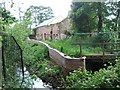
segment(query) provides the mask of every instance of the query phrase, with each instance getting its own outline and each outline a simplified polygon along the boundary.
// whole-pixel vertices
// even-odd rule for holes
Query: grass
[[[75,38],[63,39],[62,39],[54,41],[43,41],[47,43],[52,47],[55,48],[60,51],[67,55],[71,56],[72,57],[80,57],[80,46],[78,45],[73,45],[76,43],[82,43],[80,42],[85,43],[89,43],[94,41],[94,39],[93,38],[87,39],[89,38],[85,39],[87,38],[73,37]],[[96,45],[96,46],[87,45],[83,45],[82,48],[82,54],[85,55],[97,54],[101,54],[102,53],[102,49],[100,47]]]

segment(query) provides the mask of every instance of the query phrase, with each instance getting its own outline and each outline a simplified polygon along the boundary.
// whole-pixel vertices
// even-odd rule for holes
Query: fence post
[[[83,64],[84,66],[83,68],[85,71],[86,67],[86,57],[85,56],[81,58],[83,58]]]
[[[103,51],[103,57],[105,54],[105,48],[104,50],[105,45],[106,44],[102,43]]]
[[[0,87],[2,87],[2,43],[0,39]],[[1,90],[1,89],[0,88],[0,90]]]
[[[82,57],[82,44],[80,44],[80,57]]]
[[[4,67],[6,67],[5,63],[4,54],[4,42],[5,44],[4,40],[5,42],[5,37],[3,37],[2,44],[2,60],[3,72],[4,79],[6,82],[6,68]]]

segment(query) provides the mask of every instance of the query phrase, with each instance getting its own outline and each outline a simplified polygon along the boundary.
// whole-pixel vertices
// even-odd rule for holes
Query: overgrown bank
[[[51,83],[52,86],[56,88],[67,88],[65,89],[72,88],[105,88],[119,88],[120,82],[120,77],[119,79],[120,73],[119,67],[120,65],[120,59],[117,60],[115,66],[110,66],[106,69],[101,69],[98,71],[94,72],[94,74],[89,71],[83,71],[79,70],[79,69],[69,73],[69,75],[65,77],[62,76],[61,69],[58,67],[54,66],[54,65],[49,63],[47,53],[47,51],[45,47],[37,44],[30,44],[25,41],[24,44],[21,44],[23,49],[24,59],[25,64],[29,66],[27,67],[30,67],[30,71],[33,75],[33,78],[36,78],[36,74],[38,76],[45,82]],[[33,72],[34,71],[36,72]]]
[[[118,88],[119,88],[120,82],[120,77],[119,79],[120,73],[119,69],[120,64],[120,60],[117,61],[115,66],[111,66],[106,69],[100,69],[100,71],[96,71],[94,74],[89,71],[83,71],[83,72],[80,70],[79,69],[69,73],[69,75],[65,77],[61,74],[63,74],[61,70],[58,66],[55,65],[50,63],[49,60],[47,53],[47,49],[44,46],[36,44],[31,44],[26,41],[27,37],[29,33],[28,34],[28,29],[24,23],[25,23],[24,21],[23,23],[19,23],[14,26],[14,28],[12,28],[12,33],[14,37],[15,37],[19,44],[22,48],[23,52],[23,56],[24,62],[26,66],[32,75],[33,75],[32,78],[36,78],[36,76],[40,77],[44,82],[48,83],[54,87],[57,88],[104,88],[102,87],[107,88],[111,87]],[[67,46],[64,42],[64,40],[62,41],[61,39],[62,44]],[[24,27],[24,30],[22,31],[21,32],[21,27]],[[60,46],[60,44],[57,45]],[[68,40],[69,42],[69,39]],[[64,48],[63,49],[64,51]]]
[[[72,37],[71,35],[71,38],[62,39],[53,41],[46,41],[48,40],[44,41],[44,42],[48,43],[51,47],[55,48],[60,51],[64,53],[69,56],[74,57],[80,57],[80,46],[81,44],[82,53],[83,57],[85,55],[87,55],[101,54],[102,56],[104,50],[104,53],[106,49],[108,51],[105,53],[111,53],[109,52],[108,52],[111,47],[112,46],[113,48],[114,46],[113,44],[113,46],[111,44],[106,46],[103,48],[103,46],[104,42],[108,43],[112,40],[109,39],[111,39],[110,37],[106,38],[103,39],[102,35],[100,38],[99,36],[89,37],[86,35],[86,38],[85,36],[83,37],[78,36]],[[106,40],[107,39],[109,40]]]
[[[35,43],[29,43],[27,42],[27,38],[29,34],[29,29],[30,28],[26,27],[26,23],[27,25],[26,21],[23,21],[23,22],[15,24],[14,27],[11,28],[12,30],[12,34],[15,38],[20,46],[21,46],[23,54],[23,58],[24,64],[25,66],[32,76],[31,78],[36,80],[37,76],[41,78],[46,84],[50,84],[51,86],[56,87],[60,85],[59,83],[63,84],[61,83],[62,77],[62,72],[61,68],[50,61],[48,55],[48,51],[46,47],[42,45],[39,45]],[[21,27],[25,29],[22,32]],[[9,32],[10,34],[11,32],[11,31]],[[16,85],[13,86],[16,87]],[[22,86],[25,87],[27,86]],[[61,80],[59,80],[60,78]]]
[[[67,79],[66,86],[68,88],[78,88],[76,89],[81,88],[120,88],[120,68],[119,70],[120,66],[120,59],[119,59],[115,61],[117,62],[116,63],[115,66],[110,66],[106,69],[101,69],[98,71],[94,72],[94,74],[90,73],[92,72],[86,71],[81,72],[81,70],[76,70],[68,76],[65,78],[67,78],[66,81]]]
[[[58,76],[56,80],[57,80],[61,81],[57,83],[57,82],[53,83],[55,82],[50,82],[55,84],[56,83],[56,87],[54,88],[62,88],[69,89],[67,88],[71,89],[76,88],[74,89],[78,88],[76,89],[85,88],[119,88],[120,82],[120,80],[119,75],[120,77],[119,71],[120,73],[119,69],[120,59],[118,59],[117,61],[116,59],[116,63],[113,67],[112,65],[107,67],[107,69],[104,68],[99,70],[100,71],[97,71],[93,73],[89,71],[82,71],[79,69],[72,72],[70,72],[68,73],[70,74],[65,77],[58,78]],[[55,78],[57,76],[51,76]],[[56,75],[59,76],[59,74]]]
[[[46,47],[42,45],[34,44],[29,44],[29,48],[26,48],[24,54],[24,60],[26,61],[24,61],[27,68],[31,75],[33,75],[32,78],[35,79],[38,77],[42,79],[41,80],[45,83],[48,84],[54,88],[55,88],[63,83],[61,81],[62,79],[61,78],[63,77],[62,70],[59,66],[56,65],[52,62],[50,60],[48,56],[48,52]],[[28,55],[25,55],[26,54]]]

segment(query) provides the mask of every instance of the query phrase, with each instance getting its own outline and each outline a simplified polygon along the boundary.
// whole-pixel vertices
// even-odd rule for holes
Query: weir
[[[45,45],[48,49],[49,53],[49,55],[50,59],[61,67],[62,67],[62,69],[66,72],[67,71],[68,72],[79,68],[84,69],[85,69],[85,61],[84,57],[78,58],[73,58],[69,56],[67,56],[63,53],[59,51],[58,50],[51,47],[47,44],[41,41],[35,40],[29,40],[31,39],[27,40],[32,43],[36,43]]]
[[[98,70],[102,67],[104,67],[102,66],[110,60],[108,59],[114,60],[115,62],[115,60],[118,55],[112,54],[104,54],[88,55],[83,55],[79,57],[81,58],[75,58],[68,56],[67,56],[63,53],[59,51],[58,50],[51,47],[47,44],[44,42],[37,40],[32,39],[28,39],[28,41],[32,43],[36,43],[45,45],[48,49],[49,53],[49,56],[51,60],[52,61],[59,65],[65,72],[67,72],[80,68],[84,70],[85,69],[95,71],[93,70]],[[96,65],[98,66],[95,66]]]

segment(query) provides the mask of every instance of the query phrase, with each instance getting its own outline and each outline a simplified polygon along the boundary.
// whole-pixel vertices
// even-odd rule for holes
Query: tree
[[[102,6],[100,2],[98,2],[98,32],[102,31],[102,23],[103,25],[102,20]]]
[[[119,30],[118,29],[119,26],[120,28],[120,21],[119,23],[120,13],[120,0],[116,5],[117,10],[116,11],[116,18],[115,31]]]
[[[90,31],[95,30],[96,25],[97,25],[95,13],[92,9],[94,9],[92,7],[92,3],[78,2],[72,2],[71,9],[72,9],[70,14],[71,22],[72,20],[73,29],[74,29],[78,32],[82,32],[86,33],[87,32],[92,32]]]
[[[73,27],[79,32],[90,32],[98,30],[96,31],[101,32],[103,27],[103,25],[105,25],[104,21],[106,17],[107,14],[105,13],[108,13],[106,3],[104,2],[100,3],[102,2],[90,2],[88,3],[84,2],[72,2],[70,17],[72,19]]]
[[[50,7],[38,6],[30,6],[25,13],[25,16],[26,14],[27,18],[31,18],[32,22],[37,26],[38,25],[44,21],[52,18],[53,16],[53,12],[51,8]]]
[[[5,31],[5,25],[7,25],[11,24],[16,21],[15,17],[10,14],[10,11],[6,10],[2,5],[4,4],[0,3],[0,29],[3,31]]]
[[[108,29],[112,31],[117,31],[118,29],[119,24],[119,20],[120,14],[119,16],[120,8],[119,2],[108,2],[107,4],[106,2],[106,7],[108,12],[106,13],[104,14],[106,14],[106,18],[105,18],[104,22],[106,26],[106,29]]]

